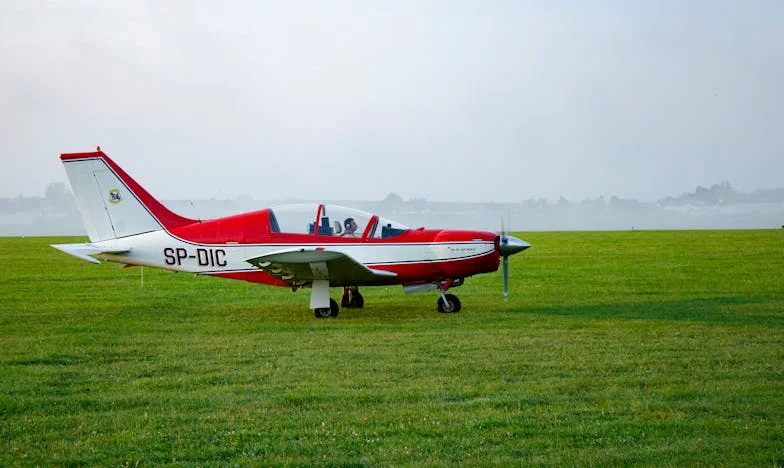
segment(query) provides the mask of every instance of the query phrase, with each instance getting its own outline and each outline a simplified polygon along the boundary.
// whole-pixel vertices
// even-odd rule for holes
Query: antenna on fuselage
[[[195,207],[194,202],[192,199],[188,201],[191,206],[193,209],[194,214],[196,215],[196,219],[200,222],[202,222],[202,217],[196,211],[196,205]]]

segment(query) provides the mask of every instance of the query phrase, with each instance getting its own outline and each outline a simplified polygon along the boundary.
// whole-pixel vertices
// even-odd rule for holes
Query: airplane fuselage
[[[305,235],[293,242],[290,235],[256,235],[256,242],[231,241],[217,242],[201,242],[161,230],[105,241],[109,247],[128,246],[127,252],[120,254],[99,254],[97,258],[120,263],[160,268],[169,270],[222,277],[280,286],[291,286],[248,263],[247,259],[286,249],[302,248],[309,250],[327,249],[346,254],[369,268],[396,273],[394,278],[351,284],[406,284],[467,277],[476,274],[497,271],[499,264],[499,257],[495,244],[496,234],[488,232],[472,231],[415,230],[397,237],[394,242],[377,239],[360,239]],[[92,245],[100,249],[104,243],[98,242]],[[344,285],[332,282],[336,286]]]

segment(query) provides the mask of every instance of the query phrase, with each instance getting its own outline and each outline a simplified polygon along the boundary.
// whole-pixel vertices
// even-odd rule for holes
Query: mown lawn
[[[144,269],[143,288],[139,268],[87,264],[50,248],[47,244],[81,241],[73,238],[0,238],[0,465],[296,464],[407,465],[533,464],[784,465],[784,230],[754,231],[516,233],[535,247],[511,259],[511,301],[502,302],[500,273],[472,278],[454,292],[463,302],[463,312],[447,315],[435,312],[436,293],[406,296],[399,287],[365,288],[366,308],[341,310],[337,319],[316,320],[308,309],[308,292]]]

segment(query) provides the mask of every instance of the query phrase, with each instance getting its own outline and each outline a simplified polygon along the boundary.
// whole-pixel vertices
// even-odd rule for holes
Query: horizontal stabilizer
[[[116,248],[110,249],[102,248],[98,248],[88,243],[83,243],[79,244],[61,244],[51,245],[52,247],[83,260],[93,263],[101,263],[98,259],[94,258],[95,255],[106,254],[119,254],[126,253],[131,249],[123,248]]]
[[[299,248],[282,250],[244,260],[288,284],[303,284],[318,280],[328,280],[333,286],[346,285],[355,285],[385,280],[398,276],[394,273],[382,270],[371,269],[344,253],[335,251]]]

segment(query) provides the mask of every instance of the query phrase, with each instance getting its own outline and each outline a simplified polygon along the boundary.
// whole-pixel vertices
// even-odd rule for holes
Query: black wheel
[[[443,298],[439,298],[437,302],[438,311],[442,313],[455,313],[461,311],[461,304],[459,300],[455,295],[449,294],[445,294],[446,304]]]
[[[357,287],[353,286],[349,287],[344,287],[344,291],[341,300],[341,307],[346,308],[362,308],[363,301]]]
[[[330,308],[320,308],[314,309],[314,317],[318,318],[337,317],[339,313],[339,307],[336,300],[330,298]]]

